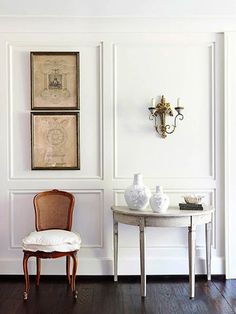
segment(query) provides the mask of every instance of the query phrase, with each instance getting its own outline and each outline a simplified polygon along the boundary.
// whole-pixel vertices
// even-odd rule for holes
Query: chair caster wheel
[[[23,293],[23,298],[24,300],[28,300],[28,293],[26,292]]]
[[[73,296],[76,301],[78,297],[78,291],[76,289],[73,293]]]

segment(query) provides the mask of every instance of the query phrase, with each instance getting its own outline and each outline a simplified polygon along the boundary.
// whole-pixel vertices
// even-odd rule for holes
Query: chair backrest
[[[74,204],[74,196],[70,193],[64,191],[54,190],[49,191],[41,192],[36,195],[35,196],[33,201],[35,210],[35,226],[37,231],[52,229],[56,229],[71,230],[72,224],[72,219]]]

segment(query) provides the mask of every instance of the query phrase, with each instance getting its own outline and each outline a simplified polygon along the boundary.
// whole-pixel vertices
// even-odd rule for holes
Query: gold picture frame
[[[31,110],[79,110],[79,93],[80,89],[79,70],[79,52],[30,52],[31,76]]]
[[[79,170],[80,168],[79,134],[79,122],[78,113],[66,112],[40,112],[34,113],[34,111],[31,115],[31,166],[32,170]]]

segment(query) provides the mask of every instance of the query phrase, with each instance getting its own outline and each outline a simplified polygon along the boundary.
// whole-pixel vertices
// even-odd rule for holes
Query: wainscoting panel
[[[83,241],[81,246],[84,248],[101,248],[103,245],[103,192],[94,190],[92,191],[85,190],[83,191],[73,191],[75,198],[75,204],[72,229],[75,232],[79,232]],[[34,212],[33,203],[33,197],[38,192],[12,191],[10,193],[10,248],[15,249],[21,249],[21,242],[23,238],[31,232],[35,230]]]
[[[9,115],[10,119],[9,124],[9,138],[10,142],[9,149],[9,162],[10,160],[9,175],[10,179],[50,179],[54,178],[85,179],[101,179],[103,170],[102,159],[102,142],[103,144],[101,124],[100,126],[102,110],[102,83],[101,79],[102,75],[102,45],[98,43],[88,46],[75,45],[71,46],[63,45],[55,47],[56,43],[52,45],[45,44],[37,45],[33,41],[23,44],[11,42],[7,44],[9,67]],[[80,87],[79,91],[81,107],[80,114],[80,149],[81,169],[77,171],[30,171],[31,167],[31,143],[30,120],[30,110],[31,106],[30,99],[30,51],[80,51]],[[86,139],[81,135],[86,133]]]
[[[193,179],[198,178],[214,178],[215,172],[214,130],[215,86],[215,52],[214,43],[206,43],[198,44],[185,42],[164,44],[153,43],[149,44],[124,44],[120,43],[114,46],[115,95],[114,106],[114,137],[115,153],[114,168],[115,178],[120,179],[130,177],[136,172],[142,172],[145,177],[170,178],[184,177]],[[177,104],[177,98],[180,96],[184,109],[185,120],[179,122],[174,134],[170,135],[165,139],[160,139],[153,126],[153,121],[149,121],[149,108],[151,104],[151,98],[156,97],[158,102],[163,94],[174,109]],[[168,117],[167,122],[172,128],[173,117]],[[168,163],[168,167],[162,166]]]

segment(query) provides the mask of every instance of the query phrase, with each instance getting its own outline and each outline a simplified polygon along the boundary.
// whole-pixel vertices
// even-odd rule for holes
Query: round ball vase
[[[129,186],[125,191],[124,197],[127,204],[130,209],[137,210],[142,210],[146,208],[149,203],[149,200],[151,196],[151,193],[149,189],[143,184],[142,175],[140,174],[134,174],[134,176],[133,185]]]
[[[168,208],[169,204],[169,198],[165,193],[164,195],[162,186],[156,186],[156,191],[152,196],[150,199],[150,205],[153,211],[153,212],[160,213],[166,212]]]

